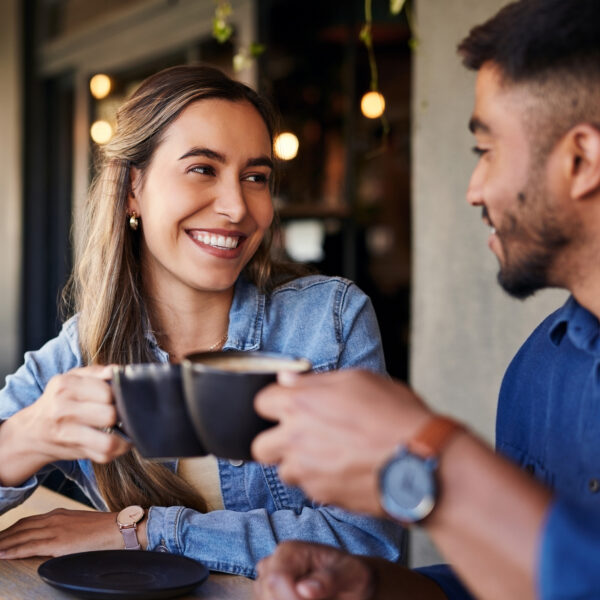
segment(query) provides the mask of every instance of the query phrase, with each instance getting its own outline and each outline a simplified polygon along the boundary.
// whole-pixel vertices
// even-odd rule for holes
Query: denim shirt
[[[553,491],[554,499],[546,515],[539,542],[536,579],[537,597],[543,600],[589,599],[600,598],[600,570],[598,566],[598,551],[600,538],[600,322],[571,296],[563,306],[545,319],[528,338],[511,362],[504,376],[500,392],[496,424],[496,450]],[[435,580],[451,600],[466,600],[472,598],[447,566],[435,566],[418,570]]]
[[[401,559],[405,540],[402,528],[388,521],[350,513],[334,506],[317,504],[306,497],[299,488],[286,486],[279,480],[276,467],[250,462],[244,464],[218,459],[218,465],[224,509],[203,514],[182,506],[150,507],[147,527],[148,549],[185,555],[201,561],[212,570],[254,577],[257,561],[273,552],[277,543],[285,539],[300,539],[337,546],[355,554],[376,555],[395,561]],[[241,277],[236,284],[225,349],[273,351],[309,358],[317,372],[341,368],[357,367],[383,373],[385,369],[377,321],[370,300],[350,280],[310,275],[279,286],[269,296],[259,292],[255,286]],[[0,392],[0,419],[5,419],[37,399],[52,376],[82,365],[77,329],[77,316],[65,323],[59,335],[37,351],[26,353],[24,363],[14,374],[7,377],[6,385]],[[90,460],[59,461],[53,465],[78,484],[98,510],[108,510],[98,490]],[[18,488],[0,488],[0,513],[24,501],[34,490],[44,473],[53,467],[49,465]],[[157,361],[168,362],[168,355],[151,339]],[[167,466],[175,470],[178,464],[174,462]]]

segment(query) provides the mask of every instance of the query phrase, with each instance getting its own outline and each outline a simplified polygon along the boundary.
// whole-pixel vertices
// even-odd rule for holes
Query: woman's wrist
[[[27,422],[26,408],[12,416],[0,425],[0,484],[4,487],[16,487],[21,485],[46,464],[52,460],[48,457],[31,449],[37,446],[29,440],[28,433],[30,429]]]

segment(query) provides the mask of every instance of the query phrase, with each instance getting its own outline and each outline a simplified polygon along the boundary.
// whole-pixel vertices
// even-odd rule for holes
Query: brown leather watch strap
[[[425,458],[431,458],[439,455],[443,447],[448,443],[450,439],[457,431],[465,429],[464,425],[448,417],[437,415],[430,419],[407,445],[408,450],[412,453]]]

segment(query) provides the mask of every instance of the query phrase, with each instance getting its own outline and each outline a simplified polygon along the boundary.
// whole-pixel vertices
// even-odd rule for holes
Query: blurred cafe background
[[[515,350],[538,321],[564,299],[560,293],[544,292],[524,304],[506,297],[495,284],[496,260],[486,247],[487,231],[477,210],[469,208],[464,198],[470,172],[475,164],[467,124],[472,105],[474,75],[463,70],[454,48],[470,27],[495,13],[506,0],[261,0],[1,0],[0,5],[0,239],[3,247],[0,253],[0,374],[3,378],[21,363],[24,351],[38,348],[60,328],[56,302],[72,263],[71,236],[86,235],[72,228],[92,176],[95,151],[111,136],[116,108],[144,77],[167,66],[200,61],[215,65],[271,97],[282,116],[282,137],[275,147],[283,165],[275,199],[283,228],[278,248],[291,259],[311,264],[322,273],[352,278],[373,300],[381,328],[388,369],[393,376],[406,379],[438,409],[460,417],[492,442],[495,404],[502,374]],[[385,102],[383,118],[364,115],[370,111],[360,105],[371,88],[373,73],[369,53],[360,33],[366,21],[365,6],[372,5],[371,38],[379,91]],[[417,532],[412,553],[414,565],[431,560],[433,551]],[[226,10],[224,22],[214,25],[216,10]]]

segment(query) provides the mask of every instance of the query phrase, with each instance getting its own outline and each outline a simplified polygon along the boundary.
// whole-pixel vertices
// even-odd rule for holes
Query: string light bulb
[[[112,88],[112,83],[110,77],[104,74],[95,74],[90,80],[90,91],[94,98],[98,99],[102,99],[106,97],[110,92]]]
[[[276,137],[274,143],[274,152],[277,157],[282,160],[290,160],[296,157],[299,146],[299,141],[296,135],[290,132],[283,132]]]
[[[92,140],[96,143],[100,145],[107,143],[112,137],[113,132],[110,123],[104,120],[96,120],[92,125],[90,129],[90,133]]]
[[[364,116],[371,119],[379,118],[383,113],[385,109],[385,101],[384,97],[381,93],[374,91],[370,91],[363,95],[361,102],[361,111]]]

